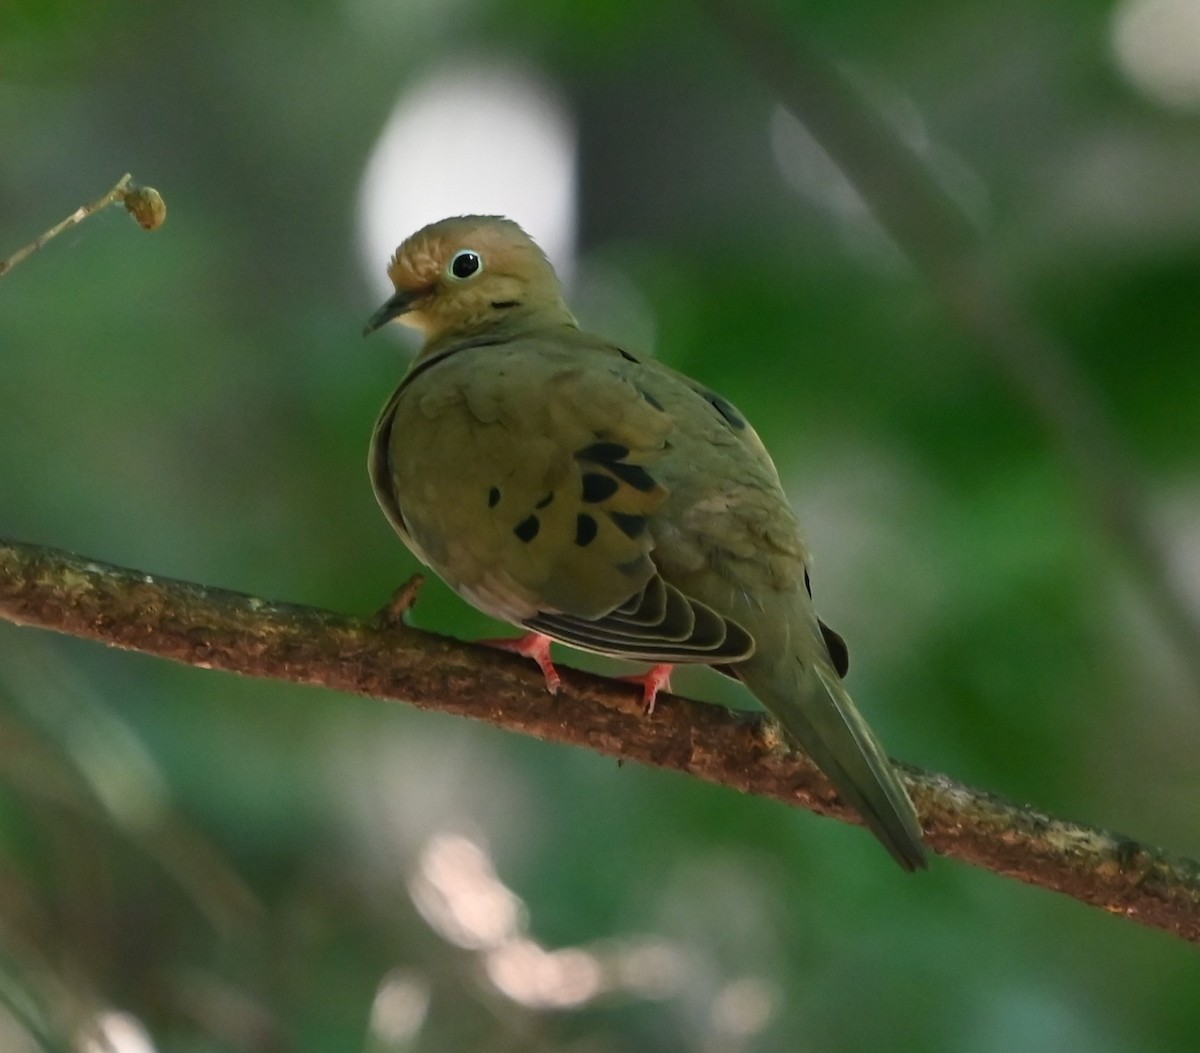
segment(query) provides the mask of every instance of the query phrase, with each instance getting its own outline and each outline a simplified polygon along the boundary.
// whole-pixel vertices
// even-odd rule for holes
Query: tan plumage
[[[397,316],[425,332],[427,342],[376,424],[370,466],[375,492],[389,520],[414,553],[471,603],[496,617],[590,651],[660,663],[705,663],[740,678],[824,772],[906,870],[925,866],[919,821],[886,756],[839,681],[847,660],[842,639],[818,621],[809,598],[806,548],[772,462],[757,435],[730,403],[667,368],[579,330],[546,257],[515,223],[499,218],[466,216],[426,226],[401,245],[388,270],[397,292],[368,323],[368,331]]]

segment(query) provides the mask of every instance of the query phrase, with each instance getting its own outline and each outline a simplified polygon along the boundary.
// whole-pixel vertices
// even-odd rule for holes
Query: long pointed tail
[[[912,803],[885,753],[832,668],[820,660],[802,665],[793,657],[770,671],[760,670],[753,661],[737,670],[753,693],[829,778],[844,800],[859,813],[870,829],[905,870],[912,871],[927,867],[920,823]]]

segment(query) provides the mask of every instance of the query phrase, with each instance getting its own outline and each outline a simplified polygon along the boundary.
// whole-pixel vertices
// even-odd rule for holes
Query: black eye
[[[482,261],[479,255],[471,250],[461,250],[454,255],[448,267],[448,273],[453,277],[461,280],[469,278],[482,268]]]

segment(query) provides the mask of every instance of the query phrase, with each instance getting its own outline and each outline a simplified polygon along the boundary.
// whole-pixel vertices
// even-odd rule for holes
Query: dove
[[[376,421],[368,467],[377,500],[391,525],[417,558],[475,608],[526,631],[503,645],[537,660],[553,692],[560,682],[549,655],[550,641],[653,666],[642,680],[647,712],[677,664],[705,664],[742,682],[795,745],[803,749],[901,866],[910,871],[926,866],[920,820],[896,771],[841,682],[849,664],[846,644],[814,613],[808,568],[810,555],[776,469],[757,433],[731,402],[655,360],[580,329],[547,256],[514,221],[497,216],[460,216],[427,225],[400,244],[387,269],[395,292],[367,322],[366,334],[397,318],[424,334],[424,344]]]

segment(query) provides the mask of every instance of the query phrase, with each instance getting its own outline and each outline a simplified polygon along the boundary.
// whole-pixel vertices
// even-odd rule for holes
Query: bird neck
[[[499,343],[515,340],[533,333],[566,327],[578,330],[578,322],[562,302],[556,305],[536,304],[512,306],[468,324],[448,326],[430,335],[417,354],[414,365],[464,346]]]

